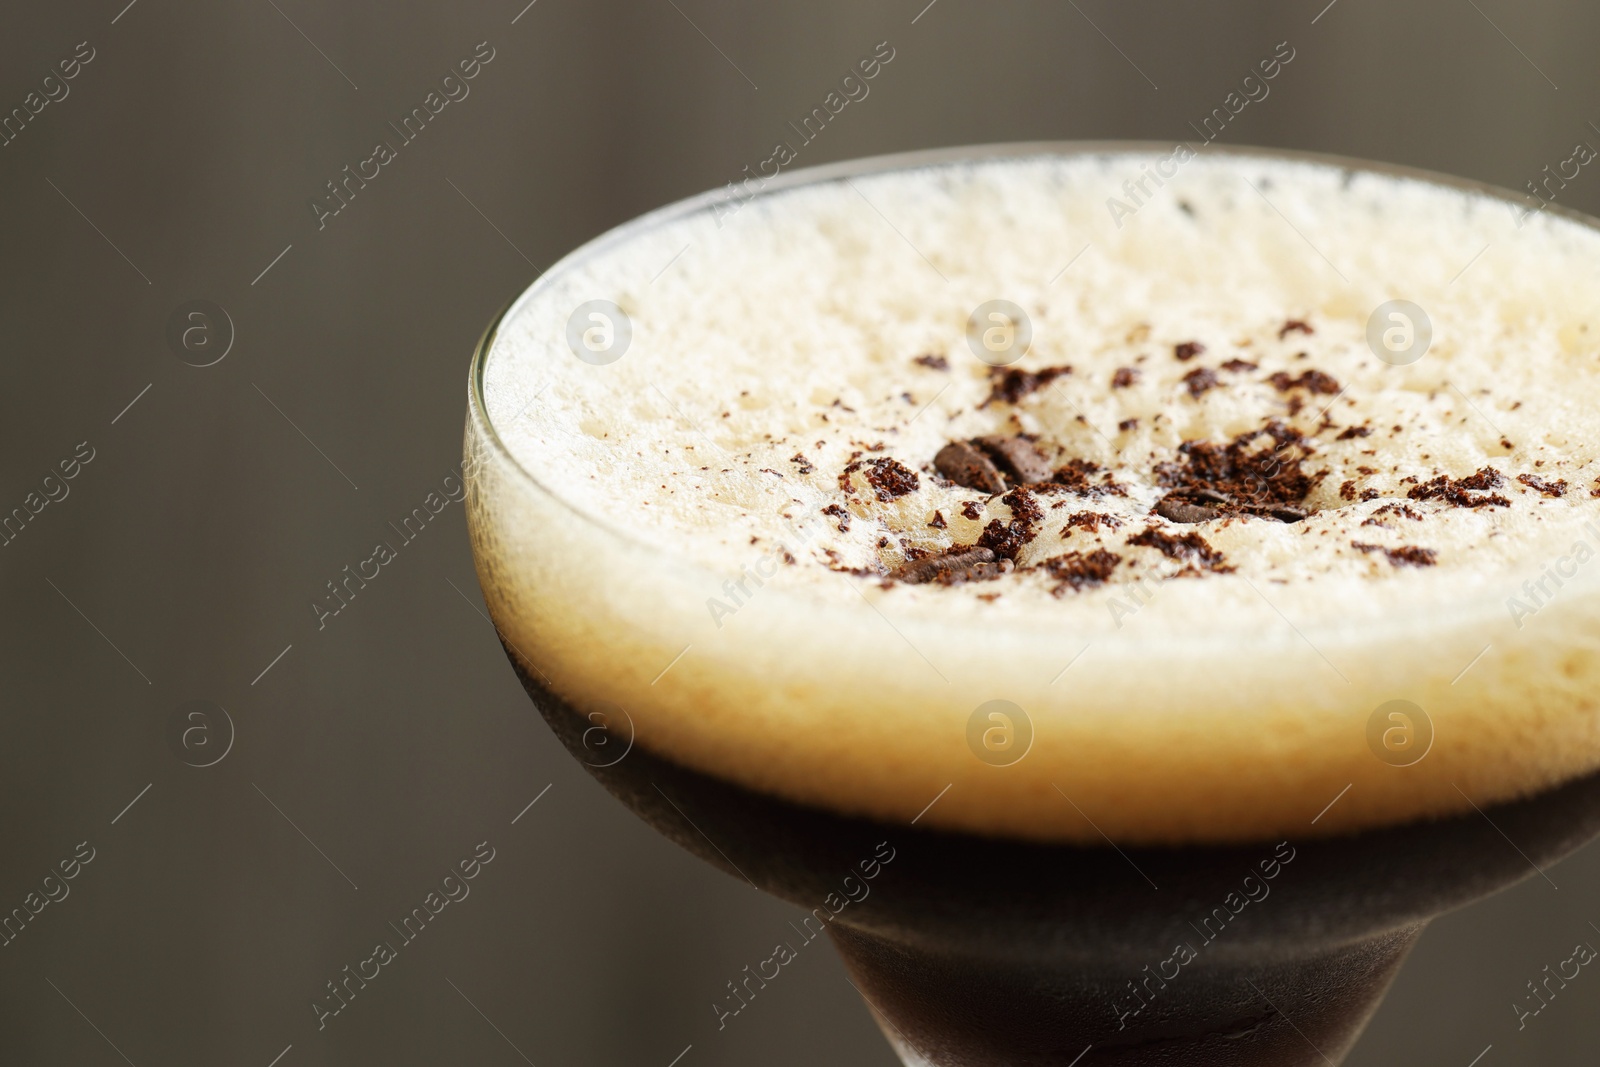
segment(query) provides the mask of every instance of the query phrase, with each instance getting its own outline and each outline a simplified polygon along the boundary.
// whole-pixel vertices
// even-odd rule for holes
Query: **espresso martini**
[[[499,319],[478,358],[467,441],[474,545],[486,598],[507,651],[546,715],[581,756],[593,724],[621,725],[630,754],[596,773],[669,834],[807,906],[814,863],[850,862],[840,840],[922,842],[902,897],[832,929],[908,1063],[1065,1062],[1082,1047],[1167,1049],[1200,1064],[1218,1033],[1280,1064],[1296,1018],[1340,1055],[1427,917],[1534,871],[1478,821],[1486,810],[1517,822],[1530,857],[1551,860],[1594,831],[1591,776],[1600,762],[1593,555],[1600,551],[1600,235],[1583,219],[1525,212],[1498,194],[1426,177],[1308,158],[1093,147],[1009,150],[821,170],[737,203],[713,194],[625,225],[552,268]],[[918,1016],[933,988],[1023,1005],[1017,1046]],[[1073,886],[1019,889],[1015,907],[974,903],[970,865],[978,855],[999,878],[1073,877]],[[1262,902],[1230,943],[1201,918],[1246,873]],[[1134,962],[1179,969],[1199,959],[1187,993],[1159,999]],[[1410,899],[1401,903],[1371,849],[1408,841]],[[649,795],[670,782],[715,854]],[[1162,939],[1187,924],[1190,959]],[[1042,974],[1059,989],[1029,1009]],[[1339,894],[1383,902],[1356,915]]]

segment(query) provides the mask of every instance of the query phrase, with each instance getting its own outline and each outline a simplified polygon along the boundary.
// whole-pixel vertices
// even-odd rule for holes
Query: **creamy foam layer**
[[[1588,563],[1599,550],[1600,380],[1595,233],[1551,214],[1518,220],[1505,202],[1428,183],[1299,162],[1125,153],[925,167],[815,184],[658,220],[579,253],[536,284],[501,322],[483,369],[483,403],[504,450],[478,421],[469,428],[477,557],[497,626],[525,663],[580,708],[621,708],[644,746],[703,770],[834,810],[909,820],[947,786],[924,822],[1049,840],[1190,841],[1329,832],[1457,810],[1535,790],[1600,765],[1592,648],[1600,632]],[[1033,337],[1026,353],[998,368],[977,358],[967,335],[973,309],[999,299],[1023,309]],[[1367,339],[1373,310],[1395,299],[1419,305],[1433,328],[1431,346],[1409,366],[1380,359]],[[605,366],[578,359],[567,339],[573,310],[597,299],[620,305],[632,329],[626,352]],[[1414,704],[1415,750],[1370,720],[1390,700]],[[1013,703],[1014,749],[985,747],[985,702]]]

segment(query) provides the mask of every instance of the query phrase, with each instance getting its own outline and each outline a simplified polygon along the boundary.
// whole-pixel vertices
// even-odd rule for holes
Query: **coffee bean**
[[[960,486],[990,493],[999,493],[1005,490],[1005,482],[993,461],[983,452],[966,442],[947,443],[934,458],[935,469]]]
[[[1050,481],[1053,476],[1053,469],[1041,451],[1027,438],[1014,436],[988,436],[977,438],[974,443],[993,457],[1000,467],[1013,476],[1015,481],[1022,484],[1035,484]]]
[[[1173,522],[1183,524],[1190,524],[1206,522],[1218,518],[1221,512],[1217,509],[1193,503],[1176,497],[1169,496],[1162,499],[1155,508],[1156,513]]]
[[[995,552],[987,548],[964,548],[941,555],[906,562],[889,574],[889,579],[910,584],[922,584],[936,581],[945,584],[958,584],[962,582],[992,580],[1014,569],[1011,560],[996,560]]]

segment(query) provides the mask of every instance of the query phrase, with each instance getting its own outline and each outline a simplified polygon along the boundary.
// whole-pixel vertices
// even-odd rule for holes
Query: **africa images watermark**
[[[731,995],[711,1005],[719,1023],[718,1030],[725,1029],[728,1019],[739,1014],[770,981],[774,981],[782,972],[782,968],[798,958],[799,950],[822,935],[828,924],[850,904],[863,902],[871,892],[867,882],[877,877],[896,856],[896,850],[885,841],[877,844],[871,857],[858,861],[859,878],[853,870],[841,880],[842,893],[832,890],[825,897],[822,905],[812,909],[797,928],[790,922],[800,941],[798,948],[788,940],[773,947],[771,955],[756,964],[754,970],[747,964],[743,969],[743,977],[737,984],[732,979],[726,983]]]
[[[1297,54],[1287,40],[1276,45],[1272,56],[1258,61],[1256,68],[1261,74],[1253,72],[1244,77],[1239,88],[1228,93],[1222,103],[1202,119],[1199,126],[1189,124],[1202,139],[1202,149],[1218,138],[1230,122],[1252,102],[1258,103],[1266,99],[1270,92],[1269,82],[1278,76]],[[1153,171],[1148,164],[1142,165],[1140,178],[1123,182],[1122,191],[1127,200],[1109,197],[1105,205],[1118,230],[1122,227],[1124,218],[1132,216],[1155,195],[1147,184],[1153,181],[1157,189],[1176,176],[1180,168],[1197,157],[1199,151],[1187,142],[1176,145],[1171,154],[1156,161]]]
[[[378,141],[372,148],[371,155],[352,166],[347,163],[341,171],[342,176],[326,181],[327,195],[312,196],[307,202],[320,230],[325,229],[327,220],[341,213],[368,182],[376,179],[385,167],[398,158],[398,148],[408,145],[452,102],[461,102],[471,93],[469,84],[497,54],[485,40],[476,46],[472,55],[459,61],[454,68],[440,79],[438,88],[429,90],[422,102],[400,118],[398,126],[393,120],[388,124],[399,144],[393,144],[387,139]]]
[[[792,119],[788,124],[798,138],[798,147],[785,140],[776,143],[770,156],[756,165],[754,174],[748,164],[743,169],[745,177],[737,182],[729,181],[723,198],[713,205],[713,215],[719,229],[725,219],[735,214],[773,178],[798,158],[799,151],[820,135],[830,122],[836,119],[850,103],[864,101],[870,92],[868,82],[881,73],[882,68],[895,58],[895,50],[886,39],[876,45],[872,54],[858,61],[840,80],[838,89],[830,90],[821,103],[800,119],[798,125]]]
[[[711,620],[719,630],[723,628],[724,618],[735,614],[755,597],[755,592],[777,573],[780,564],[795,562],[794,548],[805,548],[822,528],[817,515],[810,515],[797,520],[784,516],[789,522],[794,535],[792,542],[780,543],[759,557],[753,566],[741,566],[740,577],[725,581],[721,589],[727,600],[713,596],[707,598],[706,604]],[[787,502],[780,511],[788,508]],[[755,589],[749,587],[753,581]]]
[[[325,1029],[328,1018],[339,1015],[371,981],[375,981],[386,967],[398,959],[399,949],[409,945],[451,903],[465,901],[472,890],[468,884],[497,856],[495,850],[486,839],[475,846],[472,856],[461,860],[441,878],[437,889],[429,889],[422,901],[400,920],[400,925],[388,924],[399,943],[386,939],[376,944],[371,955],[357,962],[354,969],[346,963],[338,977],[327,981],[328,996],[311,1000],[311,1007],[317,1018],[319,1031]]]
[[[347,563],[336,578],[325,582],[329,595],[309,603],[320,630],[326,629],[327,620],[340,614],[370,582],[378,578],[385,567],[399,558],[399,551],[417,539],[430,523],[451,504],[463,502],[466,492],[463,477],[459,469],[443,477],[439,489],[428,491],[422,502],[401,519],[399,527],[389,521],[390,528],[398,535],[398,548],[388,540],[376,541],[371,555],[358,561],[353,567]]]
[[[39,489],[30,490],[24,497],[21,505],[13,508],[10,513],[0,517],[0,547],[9,546],[49,504],[64,501],[71,492],[70,482],[95,458],[95,450],[86,439],[76,445],[72,456],[58,460],[59,478],[54,470],[42,477]]]
[[[50,903],[61,903],[70,893],[69,883],[96,857],[96,851],[87,840],[76,845],[73,856],[58,862],[57,868],[44,876],[38,890],[29,891],[25,896],[22,904],[0,919],[0,947],[9,946]]]
[[[1221,903],[1200,920],[1200,925],[1190,924],[1200,938],[1200,948],[1204,948],[1217,939],[1229,924],[1251,904],[1263,902],[1271,892],[1270,884],[1296,856],[1296,850],[1285,840],[1275,847],[1273,856],[1258,862],[1259,876],[1255,870],[1243,877],[1239,889],[1228,892]],[[1139,1015],[1169,983],[1179,977],[1182,968],[1199,957],[1199,951],[1186,940],[1175,946],[1172,954],[1153,966],[1146,965],[1138,982],[1130,980],[1127,984],[1130,996],[1124,1004],[1114,1007],[1119,1023],[1118,1030],[1125,1029],[1129,1018]]]
[[[1523,198],[1529,206],[1524,210],[1507,203],[1516,226],[1519,230],[1531,219],[1552,205],[1568,183],[1579,177],[1582,168],[1600,157],[1600,153],[1587,141],[1577,141],[1567,158],[1553,165],[1545,165],[1538,178],[1528,180],[1525,185],[1529,195]],[[1600,131],[1591,121],[1590,127]]]
[[[1597,958],[1596,950],[1591,943],[1583,942],[1574,946],[1572,955],[1555,965],[1554,972],[1548,963],[1542,969],[1543,977],[1536,986],[1534,979],[1525,982],[1530,995],[1522,999],[1530,1006],[1515,1002],[1511,1005],[1519,1023],[1518,1031],[1526,1028],[1528,1019],[1539,1015],[1568,983],[1577,979],[1585,966]]]
[[[96,57],[96,51],[86,40],[76,45],[73,54],[57,63],[56,70],[42,78],[38,89],[29,91],[24,97],[21,105],[14,107],[0,119],[0,147],[8,147],[30,123],[35,122],[49,104],[65,100],[70,92],[69,82],[81,72],[82,68]]]
[[[1544,569],[1537,579],[1531,579],[1523,583],[1521,590],[1526,599],[1514,595],[1507,598],[1506,606],[1517,629],[1522,629],[1526,618],[1534,615],[1554,600],[1562,586],[1577,575],[1578,569],[1595,557],[1600,546],[1600,528],[1592,521],[1583,524],[1586,536],[1575,541],[1569,551]]]

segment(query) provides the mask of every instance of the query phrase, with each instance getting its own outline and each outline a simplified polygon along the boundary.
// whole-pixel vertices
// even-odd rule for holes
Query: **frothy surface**
[[[1124,840],[1220,839],[1349,828],[1506,798],[1600,765],[1600,732],[1587,694],[1597,629],[1587,563],[1600,548],[1595,482],[1600,473],[1600,238],[1553,215],[1517,222],[1506,202],[1429,184],[1310,164],[1225,156],[1193,158],[1136,206],[1121,186],[1153,170],[1161,156],[1113,155],[986,162],[874,174],[757,197],[719,227],[710,211],[680,216],[584,254],[535,286],[502,322],[483,374],[484,405],[507,451],[544,491],[496,479],[473,512],[488,592],[503,634],[569,698],[616,703],[635,721],[641,743],[702,769],[841,810],[908,819],[946,783],[957,783],[928,817],[960,827],[1052,838],[1096,839],[1089,820]],[[574,308],[598,298],[620,305],[632,326],[626,353],[606,366],[576,359],[566,337]],[[1005,767],[968,745],[967,719],[988,699],[1013,701],[1032,726],[1032,749]],[[1417,362],[1392,366],[1368,344],[1373,309],[1399,299],[1422,307],[1434,336]],[[1423,709],[1434,746],[1414,765],[1368,744],[1368,718],[1393,698]],[[967,329],[974,308],[1000,299],[1023,309],[1031,346],[976,356]],[[551,498],[587,538],[517,527],[515,492]],[[1312,828],[1317,810],[1352,780],[1350,795]],[[1115,222],[1111,196],[1138,209]]]

